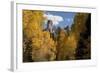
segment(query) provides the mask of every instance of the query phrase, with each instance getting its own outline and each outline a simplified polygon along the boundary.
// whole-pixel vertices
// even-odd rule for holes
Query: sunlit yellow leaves
[[[69,36],[67,42],[68,46],[71,48],[76,48],[77,44],[77,42],[75,37],[76,36],[72,34],[72,35]]]
[[[47,55],[51,55],[50,56],[47,60],[52,60],[55,59],[55,55],[56,47],[54,40],[50,37],[50,32],[46,31],[43,31],[42,26],[44,21],[43,12],[44,11],[37,11],[33,10],[35,11],[29,10],[24,10],[23,13],[23,24],[24,28],[23,26],[24,33],[28,40],[31,40],[32,41],[31,45],[32,43],[32,59],[35,60],[33,59],[40,60],[46,60],[46,55],[49,54]]]
[[[43,55],[42,57],[40,57],[39,59],[41,58],[42,60],[44,58],[46,59],[46,57],[44,55],[47,55],[48,54],[50,55],[50,58],[48,58],[48,60],[52,60],[55,59],[55,51],[56,51],[56,47],[54,41],[52,40],[52,38],[50,38],[50,33],[46,31],[42,31],[39,35],[37,35],[37,37],[32,38],[32,46],[33,46],[33,50],[34,50],[34,47],[37,47],[40,51],[39,51],[39,54]],[[34,55],[33,56],[34,57]],[[34,51],[33,52],[34,52]],[[40,55],[39,56],[40,56]],[[44,57],[43,56],[44,56]],[[34,59],[34,58],[33,59]]]
[[[23,29],[27,27],[28,23],[32,20],[32,11],[30,10],[23,10]]]
[[[23,10],[23,26],[25,33],[26,37],[28,38],[32,38],[34,36],[38,33],[39,33],[39,31],[43,30],[41,28],[43,20],[43,12],[41,11],[37,11],[27,10]]]
[[[59,34],[58,45],[57,43],[58,55],[57,54],[58,58],[57,56],[58,60],[72,59],[75,59],[75,50],[77,45],[76,40],[76,38],[74,34],[72,33],[71,32],[68,36],[67,33],[67,32],[62,29],[61,29]]]
[[[61,29],[59,37],[62,37],[58,40],[61,40],[63,43],[64,38],[66,37],[65,32],[66,31],[62,30]]]
[[[79,37],[84,35],[84,32],[88,31],[87,30],[86,26],[85,23],[86,25],[87,14],[83,13],[77,13],[74,19],[74,22],[70,29],[68,28],[64,29],[66,28],[57,27],[57,29],[53,30],[55,32],[51,33],[49,32],[47,27],[44,29],[43,27],[46,17],[44,17],[44,13],[43,11],[35,10],[23,10],[23,49],[24,55],[22,55],[26,58],[25,60],[29,59],[29,60],[31,59],[27,57],[31,57],[32,60],[30,61],[45,61],[62,60],[75,60],[76,52],[77,52],[76,50],[80,44],[79,40],[85,42],[82,44],[86,45],[85,48],[89,48],[84,51],[88,52],[88,54],[86,56],[88,55],[88,57],[90,56],[90,52],[88,51],[90,51],[89,47],[90,49],[90,37],[88,37],[88,39],[83,41],[83,38]],[[54,28],[49,28],[49,29],[53,29]]]

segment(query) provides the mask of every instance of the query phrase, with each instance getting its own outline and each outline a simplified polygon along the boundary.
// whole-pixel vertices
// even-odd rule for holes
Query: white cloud
[[[63,21],[63,17],[56,15],[55,15],[48,13],[49,14],[44,14],[45,19],[46,17],[46,23],[48,19],[49,20],[52,20],[54,25],[58,25],[59,23],[59,22]]]

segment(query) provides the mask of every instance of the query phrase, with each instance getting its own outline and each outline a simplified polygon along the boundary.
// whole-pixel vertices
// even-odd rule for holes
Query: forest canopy
[[[68,23],[69,22],[64,21],[64,18],[69,15],[66,13],[64,13],[64,15],[65,17],[62,16],[61,18],[60,14],[63,15],[62,13],[58,11],[57,14],[58,12],[59,16],[58,15],[54,15],[54,16],[50,14],[46,14],[45,15],[46,11],[34,10],[23,10],[23,18],[22,16],[23,22],[23,56],[23,62],[30,62],[47,61],[54,61],[71,60],[87,59],[91,59],[91,25],[91,14],[89,13],[84,13],[74,12],[73,18],[73,22],[72,20],[68,20],[71,21],[70,26],[69,28]],[[55,21],[51,19],[52,17],[54,20],[55,18]],[[65,27],[64,23],[67,24]],[[59,19],[59,21],[57,21],[58,17]],[[59,22],[59,26],[57,26],[58,24]],[[54,12],[50,12],[53,13],[55,13]],[[71,16],[70,13],[69,16]],[[51,15],[51,17],[50,19],[50,15]],[[64,27],[59,27],[62,26]],[[61,23],[62,21],[62,25]]]

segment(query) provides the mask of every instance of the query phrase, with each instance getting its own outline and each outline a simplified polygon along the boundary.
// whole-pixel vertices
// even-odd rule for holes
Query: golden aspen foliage
[[[57,45],[58,52],[58,56],[57,54],[58,58],[57,56],[58,60],[66,60],[69,59],[67,60],[71,59],[75,59],[75,50],[77,45],[75,36],[73,34],[67,35],[66,36],[67,33],[63,30],[61,30],[59,35],[58,46]]]
[[[35,34],[37,34],[41,29],[42,31],[41,25],[42,27],[43,19],[43,12],[41,11],[36,11],[28,10],[24,10],[23,13],[24,14],[23,17],[24,18],[23,21],[23,25],[24,27],[22,28],[25,28],[24,31],[27,38],[33,38],[31,37],[35,36]],[[39,29],[39,30],[38,31],[38,29]]]
[[[30,10],[23,10],[23,29],[26,28],[30,21],[31,21],[32,17],[32,11]]]
[[[65,27],[63,28],[59,27],[55,28],[53,33],[47,30],[49,29],[42,26],[45,25],[45,19],[47,19],[48,18],[44,17],[44,11],[34,10],[23,10],[23,62],[32,62],[43,61],[47,61],[64,60],[74,60],[78,58],[88,58],[86,59],[90,58],[91,51],[90,48],[91,48],[90,44],[91,40],[89,32],[90,32],[89,25],[91,23],[87,22],[86,24],[86,22],[88,18],[88,14],[84,13],[76,13],[73,24],[71,27],[71,29]],[[80,54],[80,48],[82,48],[84,54],[83,55],[79,57],[77,54],[81,55]],[[53,25],[52,28],[50,29],[53,29]]]
[[[23,22],[23,27],[24,25],[23,29],[24,28],[23,32],[24,30],[24,36],[25,34],[26,38],[32,42],[31,44],[32,48],[32,60],[35,61],[41,61],[54,60],[56,56],[55,53],[56,55],[56,46],[54,40],[50,37],[50,33],[47,31],[43,31],[42,27],[44,20],[43,16],[43,12],[41,11],[24,10],[23,13],[24,14],[23,17],[24,17]]]
[[[62,28],[59,32],[57,43],[57,60],[65,60],[66,58],[66,54],[65,51],[66,53],[65,47],[66,49],[65,44],[67,40],[67,37],[64,30]]]
[[[32,38],[32,45],[34,49],[32,51],[32,55],[33,53],[32,57],[32,58],[34,61],[38,61],[45,60],[43,61],[48,60],[54,60],[56,56],[55,53],[56,55],[55,51],[56,53],[56,48],[55,43],[50,37],[50,33],[46,31],[42,31],[44,32],[40,32],[42,33],[38,39],[38,37],[34,38]],[[33,52],[37,51],[37,53],[35,53]],[[50,57],[45,57],[48,56]],[[36,50],[34,50],[35,48]],[[37,54],[38,52],[38,56]],[[41,37],[41,35],[42,35],[42,36]],[[36,49],[36,48],[37,48],[38,49]],[[38,58],[37,59],[37,57],[38,57]]]

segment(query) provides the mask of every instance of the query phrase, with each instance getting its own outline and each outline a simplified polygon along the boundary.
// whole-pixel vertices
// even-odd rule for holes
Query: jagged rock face
[[[47,26],[46,30],[50,32],[51,33],[53,33],[53,24],[52,20],[48,20],[47,25]]]

